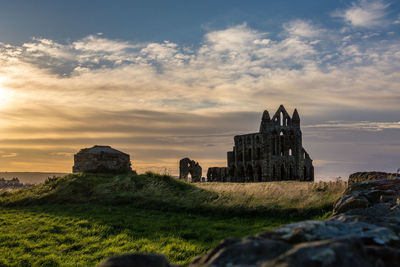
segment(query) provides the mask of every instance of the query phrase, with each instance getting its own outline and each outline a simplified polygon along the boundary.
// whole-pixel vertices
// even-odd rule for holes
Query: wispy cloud
[[[1,157],[4,158],[12,158],[17,156],[19,154],[15,153],[11,153],[7,154],[2,154]]]
[[[350,130],[371,131],[381,131],[385,129],[400,129],[400,122],[377,122],[363,121],[359,122],[337,121],[328,121],[327,123],[319,124],[315,124],[304,126],[307,128],[314,128],[337,129]]]
[[[334,12],[332,16],[343,18],[345,22],[352,26],[357,27],[369,28],[374,27],[387,25],[388,23],[385,17],[387,13],[387,8],[391,5],[383,0],[360,0],[356,2],[353,2],[351,6],[347,9],[342,10]]]
[[[319,36],[324,31],[314,25],[309,21],[301,20],[294,20],[284,24],[284,28],[287,33],[291,35],[296,36],[308,38],[315,38]]]
[[[2,166],[13,168],[32,168],[32,161],[35,167],[55,171],[68,171],[72,165],[72,154],[82,147],[97,144],[111,144],[132,154],[135,168],[176,168],[179,157],[190,156],[202,161],[204,169],[210,165],[223,164],[227,151],[231,148],[233,135],[257,130],[260,115],[265,108],[273,112],[281,103],[290,109],[297,107],[302,117],[311,120],[344,110],[353,111],[398,112],[400,99],[400,40],[395,37],[383,42],[370,37],[366,43],[364,36],[373,32],[350,35],[318,26],[311,21],[295,20],[282,23],[283,31],[275,37],[264,31],[254,29],[245,23],[222,29],[207,32],[198,46],[186,46],[167,39],[163,42],[139,43],[109,39],[99,34],[64,43],[38,37],[22,45],[0,44],[0,91],[9,92],[10,96],[0,104],[0,143],[6,154],[17,153],[18,157],[2,159]],[[318,128],[322,136],[330,132],[330,128],[371,131],[398,128],[398,123],[345,121],[313,124],[304,128],[306,138]],[[334,162],[333,158],[327,159],[324,150],[311,150],[313,158]],[[363,1],[353,4],[351,8],[370,7]],[[310,139],[309,147],[316,143],[316,139]],[[383,15],[372,20],[381,21]],[[348,23],[360,23],[353,19]]]

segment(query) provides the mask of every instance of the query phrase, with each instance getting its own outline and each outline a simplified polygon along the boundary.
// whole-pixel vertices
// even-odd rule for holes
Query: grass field
[[[208,183],[191,185],[166,176],[150,174],[144,175],[122,175],[111,177],[107,175],[69,175],[62,178],[49,179],[46,183],[37,187],[12,193],[4,193],[0,195],[0,266],[93,266],[112,255],[134,252],[153,252],[165,254],[172,263],[187,264],[195,256],[204,253],[225,238],[233,236],[240,237],[253,234],[288,223],[306,219],[320,219],[329,215],[333,201],[344,191],[345,183],[309,183],[283,182],[248,184],[236,184]]]

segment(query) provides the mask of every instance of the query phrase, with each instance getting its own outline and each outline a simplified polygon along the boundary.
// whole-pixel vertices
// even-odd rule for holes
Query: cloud
[[[19,154],[15,153],[10,153],[8,154],[4,154],[0,156],[3,158],[12,158],[17,156]]]
[[[400,122],[375,122],[365,121],[357,122],[335,121],[329,121],[326,123],[320,124],[308,125],[305,127],[310,128],[316,128],[335,129],[352,130],[369,131],[373,131],[378,132],[387,129],[399,129],[400,131]]]
[[[283,25],[284,28],[287,33],[293,36],[297,36],[307,38],[314,38],[320,36],[320,35],[323,31],[324,30],[318,28],[308,21],[300,20],[295,20],[287,23]]]
[[[353,2],[351,6],[347,9],[339,11],[334,12],[332,16],[343,18],[346,23],[350,25],[355,27],[368,28],[383,26],[387,24],[385,17],[387,13],[387,8],[391,5],[381,0],[360,0],[356,2]]]
[[[133,156],[135,168],[142,170],[149,168],[168,168],[176,172],[179,158],[189,156],[201,161],[204,171],[208,166],[225,164],[226,151],[231,149],[233,135],[257,131],[261,114],[265,108],[272,112],[282,103],[290,110],[297,107],[304,122],[304,142],[312,157],[326,163],[322,166],[333,173],[336,160],[346,151],[346,161],[351,162],[350,155],[369,154],[359,147],[350,147],[349,143],[358,144],[356,140],[334,143],[337,137],[345,139],[349,135],[359,136],[361,132],[385,134],[384,129],[398,129],[396,122],[380,122],[363,115],[354,119],[347,118],[354,112],[386,113],[395,114],[399,113],[400,59],[400,40],[395,36],[385,42],[371,37],[365,42],[365,36],[373,36],[373,32],[353,34],[317,27],[312,21],[294,20],[283,24],[283,31],[275,36],[265,31],[254,29],[244,23],[223,29],[207,32],[198,46],[188,46],[169,40],[161,42],[141,43],[109,39],[102,35],[92,35],[70,42],[62,43],[42,38],[36,38],[22,45],[0,44],[0,89],[11,93],[6,101],[0,102],[0,145],[6,154],[17,153],[19,157],[2,159],[1,165],[17,169],[34,170],[69,171],[72,164],[72,155],[81,148],[97,144],[108,144],[127,151]],[[344,121],[326,122],[331,114],[339,114]],[[382,157],[382,166],[391,161]],[[391,155],[400,152],[394,147]],[[376,146],[369,151],[381,151]]]

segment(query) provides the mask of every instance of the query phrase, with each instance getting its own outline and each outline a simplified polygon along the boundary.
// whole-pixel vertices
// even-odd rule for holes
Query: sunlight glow
[[[0,108],[5,108],[8,103],[12,100],[12,95],[11,91],[7,89],[4,85],[6,79],[4,77],[0,77]]]

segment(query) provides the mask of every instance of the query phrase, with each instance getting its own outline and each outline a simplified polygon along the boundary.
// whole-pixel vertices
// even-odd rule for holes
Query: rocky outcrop
[[[346,266],[350,267],[389,266],[398,266],[400,261],[400,179],[382,179],[361,182],[350,185],[343,195],[334,205],[334,214],[330,219],[323,221],[307,221],[286,225],[273,230],[264,232],[241,239],[230,238],[223,241],[208,253],[193,260],[189,266],[195,267],[202,266],[302,266]],[[131,266],[140,266],[133,263]]]
[[[173,265],[170,265],[167,259],[163,255],[151,254],[142,254],[139,253],[135,254],[131,254],[113,257],[109,258],[97,267],[129,267],[133,266],[138,267],[149,267],[153,266],[162,267],[173,267]]]
[[[127,154],[112,148],[109,146],[100,146],[96,145],[90,148],[81,149],[78,153],[74,155],[74,161],[73,172],[75,173],[79,172],[96,173],[125,173],[131,171],[130,156]]]
[[[377,172],[357,172],[355,173],[354,173],[349,176],[348,183],[349,185],[360,182],[364,181],[375,180],[383,179],[400,178],[400,177],[396,177],[399,175],[395,173]]]

